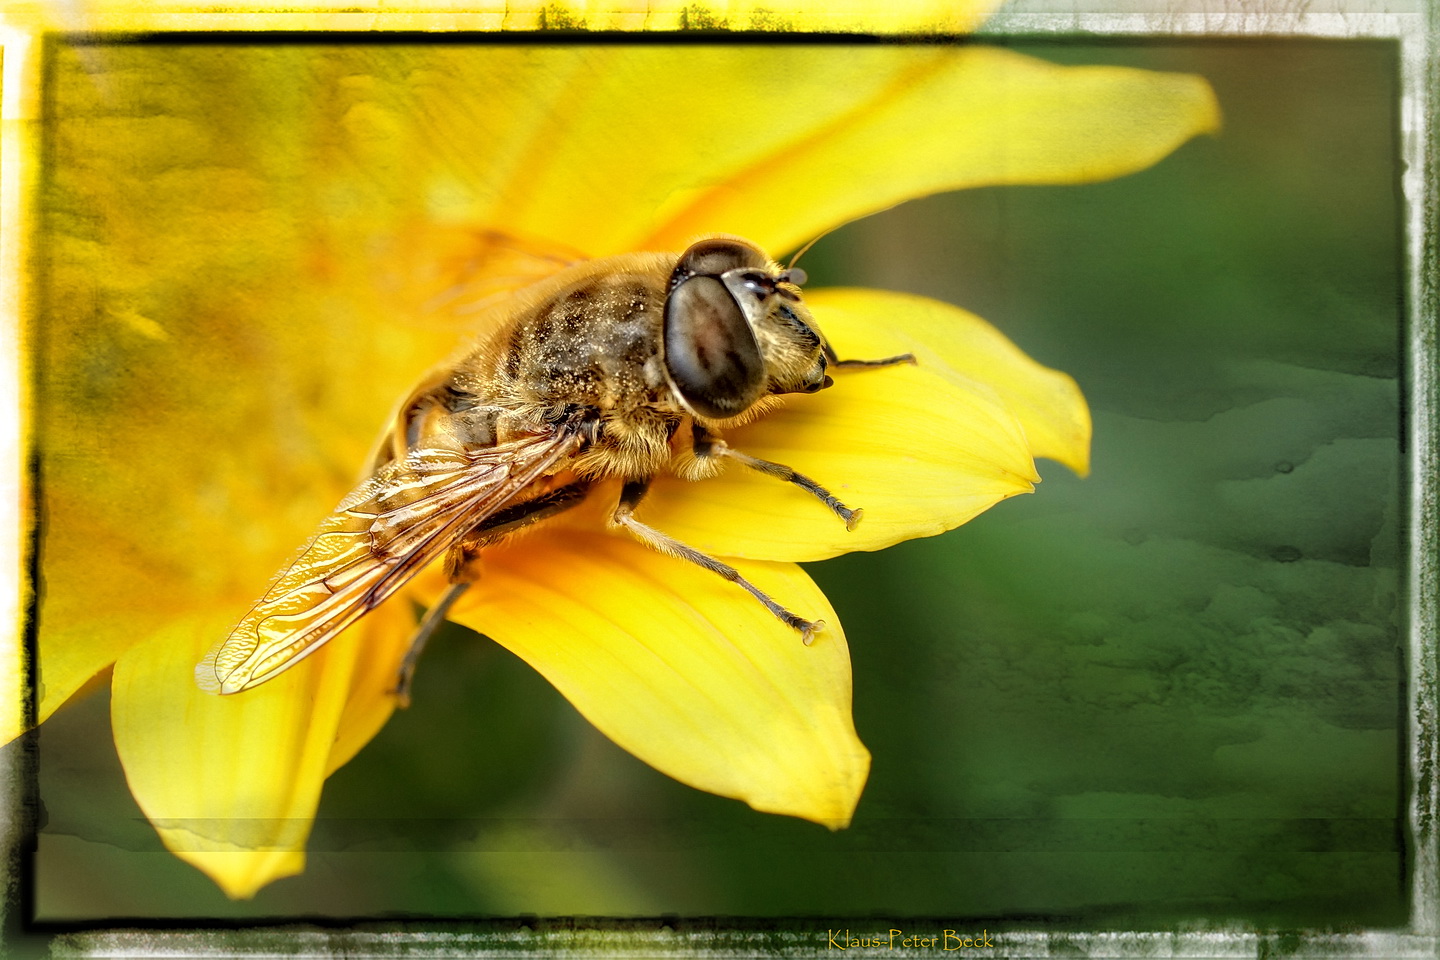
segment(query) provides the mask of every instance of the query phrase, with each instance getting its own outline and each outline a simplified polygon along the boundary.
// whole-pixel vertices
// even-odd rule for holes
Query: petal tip
[[[181,851],[171,849],[179,858],[195,867],[212,880],[228,898],[235,901],[250,900],[272,882],[300,874],[304,871],[305,858],[303,853],[293,852],[276,853],[271,851]]]
[[[1199,118],[1197,132],[1217,137],[1223,131],[1223,112],[1213,88],[1209,82],[1201,76],[1192,77],[1199,86],[1198,94],[1200,101],[1198,112]]]

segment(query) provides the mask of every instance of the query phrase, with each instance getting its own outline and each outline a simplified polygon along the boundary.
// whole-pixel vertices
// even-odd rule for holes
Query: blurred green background
[[[1083,481],[1046,462],[1042,487],[947,535],[809,567],[843,617],[855,664],[855,722],[875,761],[854,825],[842,833],[761,813],[673,782],[607,742],[525,664],[458,627],[437,636],[419,670],[413,703],[326,786],[306,871],[238,904],[162,849],[128,794],[109,738],[103,690],[61,712],[40,733],[40,795],[45,813],[33,885],[38,918],[352,916],[803,916],[860,930],[868,917],[976,918],[999,930],[1039,924],[1123,929],[1214,922],[1340,928],[1405,922],[1403,641],[1398,599],[1403,552],[1402,343],[1395,46],[1375,41],[1012,43],[1015,49],[1062,63],[1112,63],[1203,74],[1216,88],[1226,127],[1140,174],[1096,186],[980,189],[912,203],[837,231],[805,257],[812,284],[904,289],[951,301],[990,319],[1037,359],[1075,375],[1095,410],[1094,473]]]

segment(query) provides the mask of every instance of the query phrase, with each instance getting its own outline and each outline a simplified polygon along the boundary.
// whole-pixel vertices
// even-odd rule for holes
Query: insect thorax
[[[642,267],[583,276],[514,316],[513,320],[460,366],[451,382],[456,416],[465,417],[465,409],[485,408],[496,412],[495,440],[589,420],[594,439],[574,464],[580,472],[595,475],[643,476],[659,471],[670,458],[669,438],[682,415],[667,386],[660,352],[665,290],[663,270],[647,270]]]

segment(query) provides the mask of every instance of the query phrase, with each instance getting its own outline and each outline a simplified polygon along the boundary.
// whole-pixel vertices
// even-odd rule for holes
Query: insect
[[[692,481],[715,475],[725,458],[805,489],[852,529],[862,516],[816,482],[784,465],[749,456],[726,445],[721,430],[751,418],[782,395],[814,393],[833,385],[829,370],[914,363],[911,354],[870,361],[841,361],[824,339],[799,294],[804,271],[778,268],[756,245],[735,237],[719,236],[695,242],[682,255],[629,254],[576,264],[517,293],[499,312],[490,332],[456,361],[435,370],[404,400],[382,438],[367,478],[336,509],[224,641],[197,665],[196,680],[203,689],[229,695],[271,680],[366,614],[432,562],[441,559],[451,586],[421,622],[397,679],[396,695],[406,703],[416,658],[449,606],[479,576],[481,551],[518,529],[580,504],[601,480],[619,478],[623,485],[610,521],[653,549],[699,565],[744,588],[808,643],[824,623],[795,615],[727,565],[642,523],[634,516],[654,476],[668,469]]]

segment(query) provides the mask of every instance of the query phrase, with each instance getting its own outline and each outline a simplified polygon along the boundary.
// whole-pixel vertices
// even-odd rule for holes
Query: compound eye
[[[732,270],[746,268],[764,268],[767,262],[763,253],[751,244],[735,239],[713,238],[692,244],[681,256],[671,275],[670,288],[674,288],[686,279],[697,276],[718,276]]]
[[[723,419],[740,414],[762,396],[765,380],[764,364],[758,342],[739,305],[720,281],[708,276],[695,276],[679,283],[667,298],[664,315],[664,360],[670,380],[691,411],[710,419]]]

